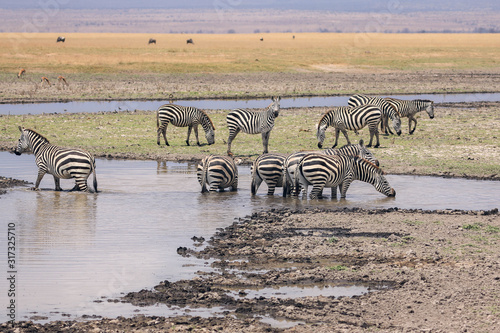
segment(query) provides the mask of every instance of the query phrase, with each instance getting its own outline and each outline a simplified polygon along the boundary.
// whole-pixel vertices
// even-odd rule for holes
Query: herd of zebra
[[[359,94],[350,97],[347,107],[337,107],[326,113],[320,118],[317,128],[318,147],[322,148],[326,130],[330,126],[335,127],[336,139],[332,148],[320,151],[302,151],[287,155],[268,153],[268,146],[270,134],[280,110],[280,97],[274,97],[268,108],[262,111],[236,109],[228,113],[226,118],[229,131],[227,156],[217,155],[209,155],[202,159],[197,168],[197,177],[203,192],[213,192],[227,188],[238,190],[238,170],[231,151],[231,143],[239,132],[262,135],[263,153],[253,163],[252,170],[251,192],[254,196],[263,181],[268,185],[268,195],[273,195],[276,187],[283,187],[283,196],[298,196],[302,190],[305,196],[311,184],[310,198],[321,198],[324,187],[332,188],[332,198],[337,198],[337,186],[343,199],[353,180],[360,180],[372,184],[376,190],[387,196],[395,196],[396,192],[391,188],[379,166],[379,162],[367,148],[372,146],[373,136],[376,136],[375,148],[379,147],[378,126],[386,133],[392,133],[389,124],[389,119],[396,134],[401,135],[401,117],[408,117],[410,134],[414,133],[417,123],[414,114],[425,110],[430,118],[434,117],[433,102],[428,100],[414,100],[410,101],[387,98],[372,97]],[[96,193],[97,185],[94,156],[84,150],[63,148],[50,144],[46,138],[35,131],[18,126],[21,134],[14,152],[19,155],[28,149],[34,153],[38,170],[38,176],[33,189],[37,190],[44,175],[48,173],[53,175],[56,190],[61,190],[60,179],[75,179],[75,186],[72,190],[89,191],[87,180],[90,174],[94,173],[93,184]],[[203,126],[208,144],[215,143],[214,125],[209,116],[203,111],[193,107],[186,107],[167,103],[157,110],[157,144],[160,145],[160,136],[163,135],[167,147],[166,129],[169,123],[179,127],[188,127],[186,144],[189,145],[190,132],[194,129],[197,145],[200,145],[197,126]],[[370,133],[370,143],[365,147],[363,140],[356,144],[351,144],[346,130],[358,131],[368,125]],[[341,148],[336,148],[340,130],[344,135],[348,144]]]

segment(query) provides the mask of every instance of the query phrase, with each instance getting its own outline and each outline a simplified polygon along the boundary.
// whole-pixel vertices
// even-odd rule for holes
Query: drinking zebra
[[[209,191],[214,193],[218,190],[224,191],[224,188],[230,187],[232,191],[236,191],[238,184],[238,169],[232,157],[226,156],[221,156],[209,155],[202,159],[197,168],[197,177],[200,184],[202,193],[207,192],[206,186],[208,183]]]
[[[434,118],[434,102],[429,100],[419,100],[421,99],[413,100],[402,100],[388,97],[384,98],[391,104],[400,115],[400,117],[408,117],[409,131],[409,135],[413,134],[415,130],[417,125],[417,121],[414,116],[417,113],[425,110],[429,116],[430,120]],[[412,121],[415,124],[412,130],[411,126]]]
[[[267,195],[274,195],[275,187],[283,187],[283,164],[286,156],[282,154],[266,153],[259,156],[252,165],[251,170],[251,191],[252,195],[256,194],[259,187],[264,180],[268,187]]]
[[[322,198],[322,192],[324,187],[341,188],[341,198],[345,198],[348,189],[353,180],[360,180],[372,184],[376,190],[385,195],[391,197],[395,196],[396,192],[389,184],[380,168],[369,162],[357,156],[330,156],[323,154],[312,153],[304,156],[298,164],[295,175],[294,183],[295,195],[298,195],[301,185],[304,189],[304,193],[307,193],[307,189],[309,185],[314,185],[310,195],[311,199]],[[336,191],[332,194],[332,198],[336,198]]]
[[[352,107],[361,105],[370,104],[375,105],[380,107],[382,114],[380,123],[382,132],[386,134],[393,134],[388,125],[388,119],[391,119],[393,128],[398,136],[401,135],[401,121],[400,117],[398,113],[395,109],[389,102],[382,98],[378,97],[372,97],[365,95],[360,94],[356,94],[351,96],[347,104]]]
[[[215,142],[215,136],[214,132],[215,128],[213,122],[205,112],[199,109],[192,107],[187,107],[171,104],[167,104],[160,107],[157,111],[157,144],[160,145],[160,136],[162,133],[167,147],[169,144],[166,135],[166,131],[169,123],[171,123],[175,126],[180,127],[188,127],[186,143],[189,147],[189,140],[192,128],[194,129],[197,145],[200,146],[198,135],[198,127],[199,123],[203,127],[208,144],[210,145]]]
[[[309,153],[320,153],[328,155],[347,156],[358,156],[378,166],[379,166],[379,161],[374,156],[366,147],[362,139],[361,139],[358,144],[349,144],[339,148],[332,148],[319,151],[304,151],[295,153],[288,156],[283,163],[284,175],[283,195],[293,194],[293,182],[297,165],[304,156]],[[332,188],[332,194],[336,192],[336,188]]]
[[[60,179],[67,179],[74,178],[76,183],[72,191],[77,190],[88,192],[87,180],[91,173],[93,173],[93,183],[94,191],[97,192],[97,184],[95,168],[95,159],[89,152],[79,149],[71,149],[59,147],[51,144],[45,137],[30,129],[25,129],[19,126],[21,134],[18,144],[14,152],[17,155],[21,155],[24,151],[29,150],[35,155],[36,164],[38,167],[38,176],[33,190],[39,190],[39,185],[43,177],[47,173],[52,174],[54,178],[56,191],[61,191],[60,183]]]
[[[379,139],[378,125],[382,114],[380,109],[378,106],[369,104],[353,107],[337,107],[323,115],[320,120],[317,126],[317,133],[318,147],[322,148],[326,130],[330,126],[335,127],[335,142],[332,148],[336,147],[338,143],[339,132],[342,131],[349,145],[350,141],[347,134],[347,130],[352,130],[356,131],[365,127],[368,126],[370,133],[370,140],[367,147],[372,147],[373,136],[376,136],[376,143],[374,147],[377,148],[380,146]]]
[[[265,111],[254,111],[243,109],[235,109],[228,114],[226,118],[229,130],[228,147],[227,154],[232,156],[231,147],[231,143],[240,131],[250,134],[255,134],[262,133],[263,149],[264,147],[263,153],[268,153],[268,144],[270,133],[274,126],[275,118],[279,117],[280,103],[280,97],[273,97],[271,103]]]

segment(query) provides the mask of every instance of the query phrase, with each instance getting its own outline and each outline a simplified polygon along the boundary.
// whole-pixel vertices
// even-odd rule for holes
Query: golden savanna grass
[[[399,34],[303,33],[298,34],[284,33],[254,34],[125,34],[103,33],[72,33],[68,34],[36,33],[30,34],[0,33],[0,71],[4,73],[17,73],[20,68],[28,68],[31,73],[135,73],[139,74],[154,73],[227,73],[350,70],[412,70],[435,69],[486,69],[500,67],[500,34]],[[66,43],[56,43],[57,35],[65,35]],[[157,39],[157,44],[147,45],[150,37]],[[188,38],[194,39],[194,45],[185,43]]]

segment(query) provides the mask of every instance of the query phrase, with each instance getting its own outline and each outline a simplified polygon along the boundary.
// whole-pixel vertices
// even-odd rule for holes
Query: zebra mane
[[[426,99],[417,99],[413,101],[419,102],[428,103],[433,103],[433,101]]]
[[[48,139],[42,135],[37,132],[37,131],[30,129],[23,129],[30,132],[31,132],[35,134],[40,138],[43,140],[44,140],[45,143],[50,143]]]
[[[323,119],[333,110],[329,110],[331,111],[328,111],[322,115],[316,127],[317,128],[319,128],[319,125],[322,123]]]
[[[215,129],[215,127],[212,121],[208,115],[204,110],[200,110],[200,113],[201,111],[203,115],[207,118],[211,125],[214,131]]]
[[[366,162],[366,163],[374,168],[376,172],[382,175],[385,175],[385,173],[380,167],[369,161],[365,159],[358,156],[354,156],[354,159]]]

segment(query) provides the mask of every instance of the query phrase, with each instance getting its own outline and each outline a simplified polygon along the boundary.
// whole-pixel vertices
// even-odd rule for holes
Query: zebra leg
[[[351,143],[348,137],[347,131],[345,129],[341,129],[342,132],[347,141],[347,144],[350,145]],[[337,140],[336,143],[337,145]],[[337,136],[338,138],[338,135]]]
[[[417,120],[412,116],[410,116],[409,119],[409,133],[410,135],[413,134],[416,129],[417,124]],[[412,130],[411,128],[411,125],[412,121],[414,122],[414,126]]]
[[[341,194],[341,198],[344,199],[346,198],[346,194],[349,187],[352,181],[352,179],[348,178],[346,179],[345,179],[339,187],[340,189]]]
[[[270,131],[266,132],[264,132],[262,133],[263,149],[264,147],[263,154],[268,153],[268,143],[270,135]]]
[[[194,125],[194,131],[196,139],[197,146],[200,146],[200,144],[198,136],[198,125]]]
[[[53,176],[55,184],[55,191],[62,191],[62,188],[60,186],[60,179],[58,177],[54,176]]]
[[[310,194],[310,199],[318,199],[322,198],[322,192],[324,187],[324,183],[323,182],[321,183],[315,183],[313,186],[313,188]],[[304,196],[308,195],[305,192]]]
[[[337,186],[333,186],[331,189],[331,197],[332,199],[336,199],[337,197]]]
[[[267,182],[268,188],[268,190],[267,195],[269,196],[273,196],[274,194],[277,183],[277,182],[273,180],[274,181],[272,181],[268,183]]]
[[[192,128],[192,126],[188,126],[188,130],[186,142],[187,146],[190,146],[189,141],[190,136]],[[196,136],[197,138],[197,135]]]
[[[229,132],[228,143],[228,147],[227,154],[230,156],[232,156],[231,148],[231,144],[234,139],[239,132],[241,130],[238,128],[233,128],[235,129],[230,129]]]
[[[45,170],[39,169],[37,179],[34,187],[30,189],[37,191],[39,190],[39,185],[46,172]]]
[[[335,128],[335,140],[334,145],[330,148],[334,148],[336,147],[338,143],[338,139],[340,131],[340,129],[339,128]]]
[[[166,124],[162,130],[162,132],[165,142],[166,146],[169,146],[169,144],[166,136],[166,132],[168,124]],[[159,140],[158,141],[159,143]]]

